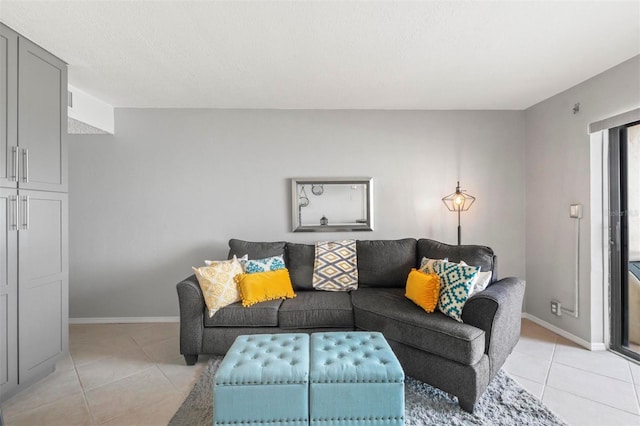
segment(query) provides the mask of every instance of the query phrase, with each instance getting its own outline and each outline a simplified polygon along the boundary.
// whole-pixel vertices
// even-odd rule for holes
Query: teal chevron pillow
[[[438,304],[438,309],[446,315],[462,323],[462,318],[461,318],[463,307],[470,295],[475,281],[480,270],[480,267],[468,266],[450,262],[437,260],[433,264],[434,271],[440,276],[441,282],[441,286]]]
[[[285,269],[285,263],[282,255],[261,259],[254,259],[248,260],[240,259],[240,263],[241,263],[246,274],[256,273],[273,271],[283,269]]]

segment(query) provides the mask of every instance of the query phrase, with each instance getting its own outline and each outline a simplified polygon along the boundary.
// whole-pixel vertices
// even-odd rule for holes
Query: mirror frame
[[[370,177],[351,177],[345,178],[323,177],[315,178],[291,178],[291,214],[292,232],[342,232],[365,231],[373,231],[373,179]],[[365,185],[366,207],[366,222],[362,224],[334,225],[301,225],[299,218],[298,185],[318,185],[320,184],[338,184]]]

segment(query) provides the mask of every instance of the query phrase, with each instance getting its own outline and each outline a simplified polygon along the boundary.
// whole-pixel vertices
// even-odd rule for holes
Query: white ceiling
[[[258,1],[254,2],[152,1],[24,1],[0,0],[0,20],[69,63],[69,83],[117,107],[160,107],[372,109],[523,109],[589,78],[640,53],[640,1],[562,1],[540,2],[431,1],[415,2],[383,1]]]

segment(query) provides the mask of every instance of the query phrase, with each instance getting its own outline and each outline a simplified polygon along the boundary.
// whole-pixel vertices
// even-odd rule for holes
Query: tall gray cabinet
[[[68,350],[68,200],[66,127],[67,123],[67,71],[65,63],[4,25],[0,23],[0,163],[0,225],[2,244],[0,250],[0,402],[53,371],[58,358]]]

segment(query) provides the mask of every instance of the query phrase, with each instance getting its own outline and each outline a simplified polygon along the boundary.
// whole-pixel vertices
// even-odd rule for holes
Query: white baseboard
[[[521,317],[529,320],[571,341],[583,347],[592,351],[599,351],[608,350],[605,344],[601,342],[594,342],[596,343],[589,342],[570,333],[562,329],[539,318],[527,313],[523,312]]]
[[[169,316],[167,317],[114,317],[92,318],[69,318],[69,324],[104,324],[127,323],[146,323],[175,322],[179,322],[179,316]]]

